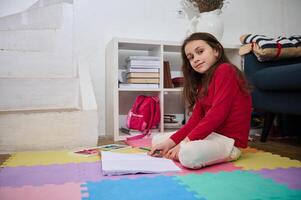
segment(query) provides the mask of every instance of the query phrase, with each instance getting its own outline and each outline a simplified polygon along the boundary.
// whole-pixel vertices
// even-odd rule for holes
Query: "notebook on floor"
[[[101,151],[102,171],[103,175],[121,175],[130,174],[149,173],[153,173],[176,172],[180,172],[181,170],[173,161],[165,158],[160,158],[152,157],[144,153],[139,153],[131,154],[121,153],[106,151]]]

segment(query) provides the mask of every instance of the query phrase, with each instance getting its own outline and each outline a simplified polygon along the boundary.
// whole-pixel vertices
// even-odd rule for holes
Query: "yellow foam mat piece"
[[[63,151],[36,151],[18,152],[11,155],[11,157],[6,160],[1,166],[2,167],[9,167],[26,166],[43,165],[60,164],[71,163],[92,162],[99,161],[100,159],[99,155],[89,156],[91,157],[86,157],[78,155],[75,154],[70,151],[65,150]]]
[[[72,163],[91,162],[95,162],[100,160],[100,156],[98,155],[91,156],[87,157],[79,155],[74,154],[72,151],[68,151],[66,150],[64,151],[34,151],[20,152],[12,154],[0,167],[10,167],[27,166],[42,165],[61,164]],[[138,153],[145,152],[145,150],[142,150],[138,148],[126,148],[122,149],[114,150],[114,152],[127,153]]]
[[[137,148],[123,148],[121,149],[114,150],[111,152],[115,152],[129,154],[140,153],[144,153],[147,151]]]
[[[297,167],[301,167],[301,162],[297,160],[293,160],[286,157],[281,157],[280,155],[276,155],[268,152],[258,151],[259,152],[251,153],[243,153],[241,157],[241,158],[234,162],[233,163],[235,166],[240,167],[245,170],[254,170],[269,169],[282,168]]]
[[[123,153],[143,153],[147,151],[137,148],[125,148],[123,149],[114,150],[114,152]]]

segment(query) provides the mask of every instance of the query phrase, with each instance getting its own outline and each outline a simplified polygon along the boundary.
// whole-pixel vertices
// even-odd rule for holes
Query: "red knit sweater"
[[[206,96],[198,100],[195,105],[191,116],[187,123],[180,129],[170,137],[176,144],[180,143],[186,136],[191,140],[196,140],[203,139],[213,132],[219,133],[235,140],[234,146],[242,148],[247,147],[248,137],[250,127],[251,113],[251,96],[243,92],[239,86],[242,82],[238,77],[232,65],[223,62],[215,71],[208,88],[208,92]]]

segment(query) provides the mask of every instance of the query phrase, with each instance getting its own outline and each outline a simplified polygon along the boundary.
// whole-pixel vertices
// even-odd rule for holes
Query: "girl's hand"
[[[171,159],[177,161],[179,161],[178,154],[179,154],[180,146],[179,144],[177,145],[168,151],[165,155],[166,158]]]
[[[169,150],[165,155],[166,158],[171,159],[177,161],[179,161],[179,157],[178,157],[180,149],[180,144],[177,145]],[[187,137],[182,141],[186,143],[191,141],[190,140],[188,137]]]
[[[161,157],[165,155],[170,149],[176,145],[174,141],[169,138],[163,142],[156,145],[152,147],[150,152],[148,154],[155,157]]]

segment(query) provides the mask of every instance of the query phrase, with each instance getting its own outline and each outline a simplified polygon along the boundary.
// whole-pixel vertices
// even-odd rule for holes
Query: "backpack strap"
[[[155,104],[155,99],[154,101],[153,97],[148,97],[150,101],[150,118],[147,125],[146,130],[145,128],[144,133],[147,133],[148,134],[150,129],[152,128],[154,119],[155,118],[155,114],[156,110],[155,112],[156,107]]]
[[[133,113],[137,113],[137,111],[142,104],[144,100],[144,99],[147,97],[143,95],[139,95],[138,98],[137,96],[134,104],[131,110],[132,110]]]
[[[161,117],[160,114],[161,114],[160,111],[160,105],[159,101],[160,103],[159,97],[155,96],[153,97],[151,98],[153,98],[155,102],[155,106],[154,119],[152,124],[155,125],[159,124],[160,122]]]
[[[160,114],[160,106],[158,105],[159,99],[157,96],[153,96],[148,98],[151,98],[151,110],[150,108],[151,116],[149,122],[149,123],[146,130],[147,130],[147,134],[149,131],[153,126],[157,119],[156,119],[158,114]]]
[[[139,134],[134,136],[127,137],[126,140],[129,141],[134,140],[141,139],[148,135],[148,133],[141,133],[143,134]]]

